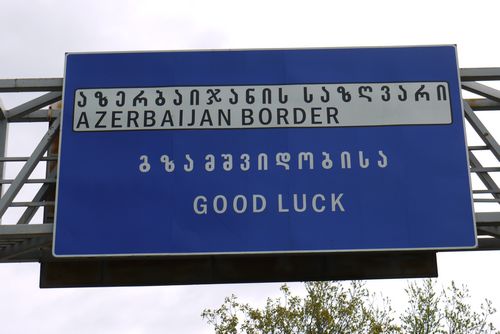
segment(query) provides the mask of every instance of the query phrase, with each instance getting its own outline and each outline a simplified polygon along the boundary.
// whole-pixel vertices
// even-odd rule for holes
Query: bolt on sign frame
[[[56,259],[51,255],[55,197],[55,186],[57,178],[58,138],[60,123],[60,112],[63,80],[59,78],[39,78],[35,79],[0,79],[0,94],[20,94],[28,92],[39,92],[44,94],[9,109],[2,108],[0,114],[0,166],[2,194],[0,201],[0,217],[4,217],[0,224],[0,262],[6,263],[21,262],[41,262],[41,287],[133,285],[275,281],[292,280],[337,279],[436,276],[437,272],[434,252],[399,252],[327,254],[258,255],[240,256],[232,255],[212,256],[166,257],[123,259],[119,258],[99,259],[92,258],[68,259]],[[467,98],[463,100],[466,121],[470,125],[468,136],[477,138],[478,143],[468,147],[471,174],[473,178],[473,195],[478,241],[478,247],[470,250],[500,250],[500,212],[497,206],[500,202],[500,191],[495,178],[500,170],[500,147],[494,135],[486,126],[489,115],[500,110],[500,91],[495,88],[496,81],[500,81],[500,68],[466,68],[460,70],[462,90],[476,94],[478,98]],[[7,156],[7,141],[14,146],[18,139],[15,126],[8,131],[10,125],[33,122],[45,124],[47,130],[29,156]],[[38,185],[31,200],[18,200],[20,191],[30,185]],[[31,177],[32,173],[38,165],[45,166],[45,176],[41,178]],[[9,164],[14,165],[15,178],[4,178],[4,168]],[[20,210],[15,208],[25,208],[14,220],[5,220],[6,212]],[[32,221],[39,208],[44,209],[42,221]]]

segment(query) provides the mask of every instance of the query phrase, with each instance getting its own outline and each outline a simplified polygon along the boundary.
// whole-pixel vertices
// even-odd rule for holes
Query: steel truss
[[[0,220],[0,262],[42,262],[51,258],[51,247],[53,232],[53,209],[55,198],[55,186],[57,175],[55,166],[58,158],[57,146],[60,122],[60,109],[50,107],[62,99],[62,78],[42,78],[40,79],[0,79],[0,93],[44,92],[45,94],[8,110],[2,108],[0,103],[0,188],[0,219],[11,208],[24,207],[24,211],[16,222],[7,222]],[[500,189],[495,181],[495,173],[500,172],[500,147],[495,138],[487,128],[480,114],[484,111],[500,111],[500,91],[477,81],[485,82],[500,81],[500,68],[467,68],[461,70],[462,89],[481,97],[463,100],[465,117],[473,130],[483,142],[479,145],[469,145],[470,172],[478,182],[474,182],[473,196],[476,207],[476,219],[479,244],[478,250],[500,250],[500,212],[497,206],[500,202]],[[42,122],[47,125],[47,131],[29,157],[7,157],[6,153],[9,123]],[[16,197],[26,184],[39,184],[39,189],[30,201],[16,201]],[[11,162],[25,162],[13,179],[4,179],[4,167]],[[45,178],[29,178],[39,162],[46,162]],[[33,222],[33,217],[40,207],[44,208],[43,222]],[[478,205],[495,205],[493,212],[478,212]],[[491,153],[489,159],[481,158],[485,151]],[[16,136],[10,136],[10,140],[15,140]],[[8,186],[6,190],[1,188]]]

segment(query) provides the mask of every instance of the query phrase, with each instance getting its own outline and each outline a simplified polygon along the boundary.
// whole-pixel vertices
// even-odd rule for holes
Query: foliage
[[[261,309],[252,307],[248,304],[238,302],[237,297],[233,295],[227,298],[221,307],[215,310],[205,310],[202,314],[209,324],[213,325],[217,334],[234,334],[238,333],[259,334],[275,333],[288,334],[351,333],[398,333],[398,327],[393,325],[392,310],[388,305],[382,309],[375,307],[371,295],[362,282],[354,281],[347,288],[340,284],[334,284],[330,282],[305,282],[306,296],[302,298],[292,294],[287,285],[281,287],[282,297],[274,299],[268,298],[265,306]]]
[[[405,291],[408,297],[408,307],[401,316],[402,329],[404,333],[421,334],[469,334],[498,333],[492,323],[488,321],[489,317],[496,312],[492,305],[491,301],[486,299],[480,306],[480,312],[475,312],[469,302],[470,296],[469,291],[466,286],[459,287],[453,282],[445,289],[438,293],[436,291],[435,282],[431,280],[425,280],[420,285],[415,282],[410,283]]]
[[[440,297],[436,292],[434,288],[434,284],[432,280],[424,280],[423,284],[409,283],[409,284],[405,291],[408,297],[408,306],[404,313],[400,316],[401,322],[401,327],[405,333],[424,334],[436,334],[441,333],[441,327],[442,317],[439,303],[440,301]]]
[[[489,317],[496,312],[490,301],[486,300],[481,306],[480,312],[475,312],[469,302],[470,296],[466,286],[459,287],[453,282],[445,290],[437,291],[435,281],[428,279],[420,283],[411,282],[405,290],[408,300],[408,305],[398,318],[391,306],[390,300],[382,297],[378,302],[377,296],[369,291],[363,282],[353,281],[348,285],[337,282],[305,282],[306,295],[302,297],[293,294],[285,283],[281,288],[281,297],[268,299],[262,308],[254,307],[247,303],[241,303],[235,295],[225,298],[224,302],[218,309],[205,309],[201,315],[214,329],[215,334],[321,334],[325,333],[348,334],[356,333],[363,334],[401,333],[424,334],[461,334],[498,333],[492,323],[488,321]]]

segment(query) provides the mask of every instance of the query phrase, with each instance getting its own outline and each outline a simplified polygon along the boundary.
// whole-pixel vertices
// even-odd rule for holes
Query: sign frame
[[[100,254],[96,253],[76,254],[65,254],[56,252],[56,237],[59,224],[57,223],[59,191],[60,184],[58,180],[56,195],[56,207],[53,249],[53,255],[58,258],[99,257],[121,257],[154,256],[176,256],[219,255],[238,255],[275,254],[336,253],[365,252],[382,252],[405,251],[425,251],[467,249],[477,247],[477,237],[473,210],[471,210],[471,228],[474,232],[474,243],[458,247],[454,246],[450,247],[436,247],[378,248],[352,249],[294,250],[250,251],[239,251],[229,252],[225,251],[217,252],[168,252],[160,253],[156,252],[146,253],[142,252],[134,253],[118,253]],[[371,48],[329,48],[297,49],[237,50],[226,51],[220,50],[200,50],[192,52],[206,53],[252,51],[250,52],[263,51],[286,51],[301,50],[305,51],[314,50],[354,50],[381,49],[376,47]],[[439,46],[428,46],[390,47],[387,49],[410,48],[422,48],[451,47],[455,49],[455,56],[456,58],[456,46],[450,45],[443,45]],[[464,141],[463,145],[468,167],[468,161],[465,131],[464,126]],[[452,111],[452,115],[460,115],[463,123],[463,108],[460,102],[460,112]],[[72,53],[67,55],[66,60],[69,55],[98,55],[103,53]],[[472,203],[472,194],[470,191],[470,174],[468,174],[468,182],[471,208],[473,208]],[[66,69],[67,63],[65,63],[65,83],[62,96],[66,97]],[[132,54],[135,52],[107,52],[105,54]],[[63,150],[63,133],[61,130],[60,145],[60,149]],[[455,58],[457,63],[456,70],[456,76],[459,81],[458,62]],[[158,53],[165,53],[165,51],[159,51],[155,52],[147,52],[147,54]],[[58,173],[60,174],[61,158],[58,165]],[[168,53],[173,54],[186,51],[173,51]],[[139,51],[134,54],[139,54],[144,53]],[[452,122],[457,120],[452,116]]]

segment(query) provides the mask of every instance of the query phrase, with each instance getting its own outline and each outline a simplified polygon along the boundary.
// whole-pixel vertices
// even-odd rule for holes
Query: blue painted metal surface
[[[392,250],[466,248],[475,246],[476,242],[455,47],[450,46],[428,47],[174,52],[86,54],[67,54],[64,90],[64,105],[56,213],[54,252],[55,256],[104,256],[108,255],[193,254]],[[96,131],[80,132],[74,127],[77,122],[96,130],[92,120],[73,118],[80,91],[107,90],[108,104],[118,89],[133,89],[198,87],[203,94],[203,87],[283,87],[289,85],[366,85],[378,83],[432,83],[447,83],[446,98],[451,114],[448,124],[365,126],[342,126],[343,109],[339,107],[339,124],[317,128],[288,126],[235,129],[184,129]],[[315,162],[303,160],[299,169],[300,153],[311,153]],[[108,119],[116,108],[116,100],[113,106],[104,106]],[[380,98],[385,91],[371,90],[372,99]],[[351,90],[352,99],[359,99],[359,90]],[[331,106],[337,106],[338,95],[329,102]],[[401,92],[391,91],[393,100]],[[115,117],[126,117],[127,109]],[[193,160],[192,171],[186,156]],[[267,171],[264,162],[263,155],[267,155]]]

